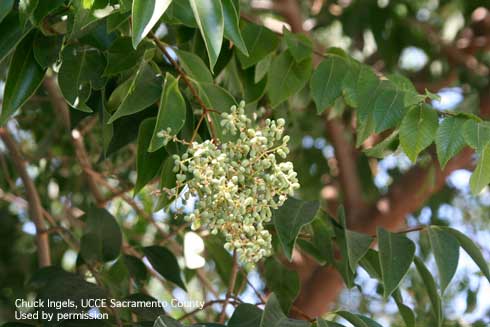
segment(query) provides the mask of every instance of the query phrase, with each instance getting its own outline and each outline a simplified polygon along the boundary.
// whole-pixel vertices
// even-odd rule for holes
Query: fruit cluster
[[[254,264],[262,258],[271,254],[271,235],[264,227],[264,223],[270,222],[273,210],[281,206],[300,186],[291,162],[279,162],[278,157],[285,159],[289,151],[288,146],[289,136],[283,136],[285,122],[284,119],[273,120],[267,119],[262,126],[254,126],[252,121],[244,113],[244,102],[239,107],[233,106],[230,113],[223,113],[221,122],[224,132],[234,136],[234,140],[215,145],[210,139],[201,143],[193,142],[182,156],[174,155],[175,165],[174,170],[177,174],[177,190],[186,187],[185,197],[196,196],[198,200],[194,211],[184,217],[192,223],[192,227],[196,229],[202,226],[210,230],[214,234],[221,232],[226,238],[225,248],[230,251],[236,250],[241,262]]]

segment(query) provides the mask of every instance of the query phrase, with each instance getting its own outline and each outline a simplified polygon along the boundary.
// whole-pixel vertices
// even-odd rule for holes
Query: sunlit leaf
[[[158,22],[160,18],[173,0],[133,0],[132,11],[132,43],[135,50],[138,45],[148,34],[152,29]]]
[[[225,33],[223,10],[222,4],[220,0],[190,0],[190,2],[194,16],[206,46],[211,70],[213,69],[218,59],[223,41],[224,31]]]
[[[164,144],[164,138],[157,134],[162,131],[169,132],[170,135],[177,135],[184,125],[186,117],[186,105],[183,97],[179,89],[178,80],[171,75],[167,73],[165,79],[162,95],[161,96],[157,118],[150,144],[149,151],[153,152],[161,148]]]

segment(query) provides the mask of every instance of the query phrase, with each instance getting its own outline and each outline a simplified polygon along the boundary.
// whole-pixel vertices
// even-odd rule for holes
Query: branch
[[[224,323],[226,314],[226,308],[234,291],[235,286],[239,269],[237,256],[236,249],[233,253],[233,263],[231,275],[229,283],[228,290],[226,294],[219,320],[219,323]]]
[[[40,197],[34,184],[27,172],[25,162],[16,142],[5,127],[0,129],[0,136],[9,152],[13,163],[19,174],[25,188],[28,204],[28,209],[30,217],[36,228],[36,239],[38,254],[38,263],[40,267],[51,266],[51,259],[49,243],[49,236],[45,231],[46,226],[43,217],[43,212]]]
[[[99,190],[96,182],[91,175],[87,173],[88,170],[92,170],[92,166],[84,145],[82,134],[75,128],[71,133],[71,137],[72,143],[75,149],[76,156],[85,174],[89,188],[95,200],[97,206],[102,207],[105,202]],[[69,108],[64,99],[54,78],[55,77],[50,77],[44,79],[43,85],[50,99],[52,105],[56,112],[64,116],[68,115],[68,119],[64,118],[63,121],[64,126],[68,131],[70,128],[69,121]]]
[[[484,64],[479,62],[476,57],[461,50],[461,49],[454,45],[445,43],[439,35],[429,24],[425,23],[413,19],[409,21],[409,27],[417,27],[421,29],[427,36],[431,42],[439,46],[441,50],[441,52],[445,54],[449,62],[458,65],[462,66],[466,68],[476,74],[482,76],[486,76],[489,72],[489,68]]]
[[[345,134],[345,128],[341,120],[337,118],[329,119],[325,114],[326,124],[326,128],[329,138],[334,149],[335,156],[339,170],[339,179],[343,194],[347,216],[347,223],[350,225],[357,219],[359,214],[366,206],[365,202],[362,195],[362,190],[352,144],[348,140]]]

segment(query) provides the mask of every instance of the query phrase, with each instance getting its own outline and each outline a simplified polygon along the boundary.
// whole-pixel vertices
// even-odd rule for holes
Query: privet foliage
[[[404,302],[399,288],[410,267],[415,265],[430,299],[433,319],[439,327],[443,322],[441,297],[457,270],[460,248],[464,248],[490,282],[489,267],[477,246],[461,232],[447,227],[432,226],[416,232],[428,235],[437,266],[437,281],[416,253],[416,244],[404,234],[378,229],[376,235],[368,235],[349,230],[341,209],[336,220],[324,212],[317,201],[304,201],[293,197],[301,182],[288,159],[288,136],[282,136],[286,126],[284,118],[255,120],[249,117],[287,114],[287,102],[301,92],[307,98],[305,106],[315,106],[317,113],[341,114],[348,108],[353,108],[358,128],[355,143],[360,147],[371,134],[386,135],[375,147],[363,150],[367,156],[381,157],[399,148],[415,163],[434,142],[439,163],[442,168],[467,145],[475,150],[478,160],[470,182],[472,192],[477,195],[490,181],[490,126],[480,118],[468,113],[438,111],[430,106],[431,94],[419,94],[408,79],[400,75],[380,75],[335,47],[319,54],[309,37],[284,30],[281,36],[263,26],[241,19],[239,2],[232,0],[69,0],[43,1],[0,1],[0,60],[9,64],[0,119],[1,126],[15,118],[15,113],[34,95],[44,79],[56,77],[64,100],[71,108],[72,124],[86,116],[95,117],[100,122],[102,153],[100,160],[106,160],[137,139],[135,195],[157,178],[159,182],[155,209],[167,208],[181,194],[198,197],[196,208],[184,216],[205,239],[207,251],[225,285],[230,282],[233,263],[229,252],[235,251],[243,262],[258,263],[266,256],[264,275],[271,294],[264,307],[241,303],[228,321],[228,326],[342,326],[315,316],[314,322],[287,318],[299,290],[298,276],[276,260],[284,256],[291,261],[295,245],[308,253],[321,264],[336,267],[348,287],[355,287],[356,270],[360,267],[380,283],[385,298],[393,298],[406,325],[415,326],[415,315]],[[110,268],[100,268],[107,276],[122,269],[141,294],[149,274],[142,257],[122,251],[123,238],[117,221],[106,209],[86,209],[85,231],[82,236],[78,264],[98,264],[116,260]],[[98,286],[86,283],[79,275],[50,267],[39,271],[32,280],[38,295],[81,298],[105,292]],[[141,250],[155,272],[184,290],[195,272],[181,271],[177,253],[170,248],[156,244],[144,246]],[[331,320],[341,317],[355,326],[380,326],[376,321],[356,313],[337,310],[327,317]],[[159,311],[142,320],[159,327],[185,326]],[[84,294],[57,291],[53,285],[62,282],[76,289],[85,288]],[[124,312],[123,319],[129,323],[131,314]],[[313,68],[314,56],[322,61]],[[303,230],[309,232],[308,237],[300,237]],[[378,251],[371,249],[374,242],[378,243]],[[129,296],[118,290],[116,296]]]

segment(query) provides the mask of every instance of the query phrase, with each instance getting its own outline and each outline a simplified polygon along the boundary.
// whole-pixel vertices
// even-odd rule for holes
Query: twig
[[[203,110],[202,117],[206,117],[208,122],[211,135],[214,142],[217,143],[217,138],[215,130],[214,123],[209,113],[215,111],[209,108],[208,108],[192,84],[187,75],[180,66],[173,58],[168,52],[165,46],[160,39],[151,32],[150,31],[149,36],[152,39],[168,61],[172,64],[182,78],[182,79],[187,86],[194,97],[202,108]]]
[[[293,304],[291,307],[291,311],[295,312],[303,318],[311,322],[314,322],[315,320],[315,319],[311,317],[302,310]]]
[[[87,172],[92,171],[92,166],[84,145],[83,138],[82,134],[75,128],[72,132],[72,142],[74,146],[77,158],[86,176],[87,183],[92,194],[98,207],[103,207],[105,202],[103,197],[100,191],[94,178]]]
[[[232,295],[233,294],[237,278],[239,268],[238,263],[236,250],[234,250],[233,255],[233,264],[230,278],[229,285],[225,300],[223,304],[222,312],[221,313],[219,319],[219,323],[224,323],[225,318],[226,314],[226,308]]]
[[[0,129],[0,137],[3,141],[10,154],[11,159],[19,174],[25,188],[27,199],[30,217],[36,228],[36,240],[38,253],[39,267],[51,266],[51,259],[48,233],[41,233],[45,228],[45,223],[43,217],[43,212],[40,197],[34,184],[27,172],[25,162],[22,155],[19,150],[19,146],[5,127]]]
[[[242,270],[240,270],[245,279],[247,284],[249,285],[256,295],[259,298],[262,303],[266,303],[266,299],[264,297],[250,281],[248,278],[246,271]]]

